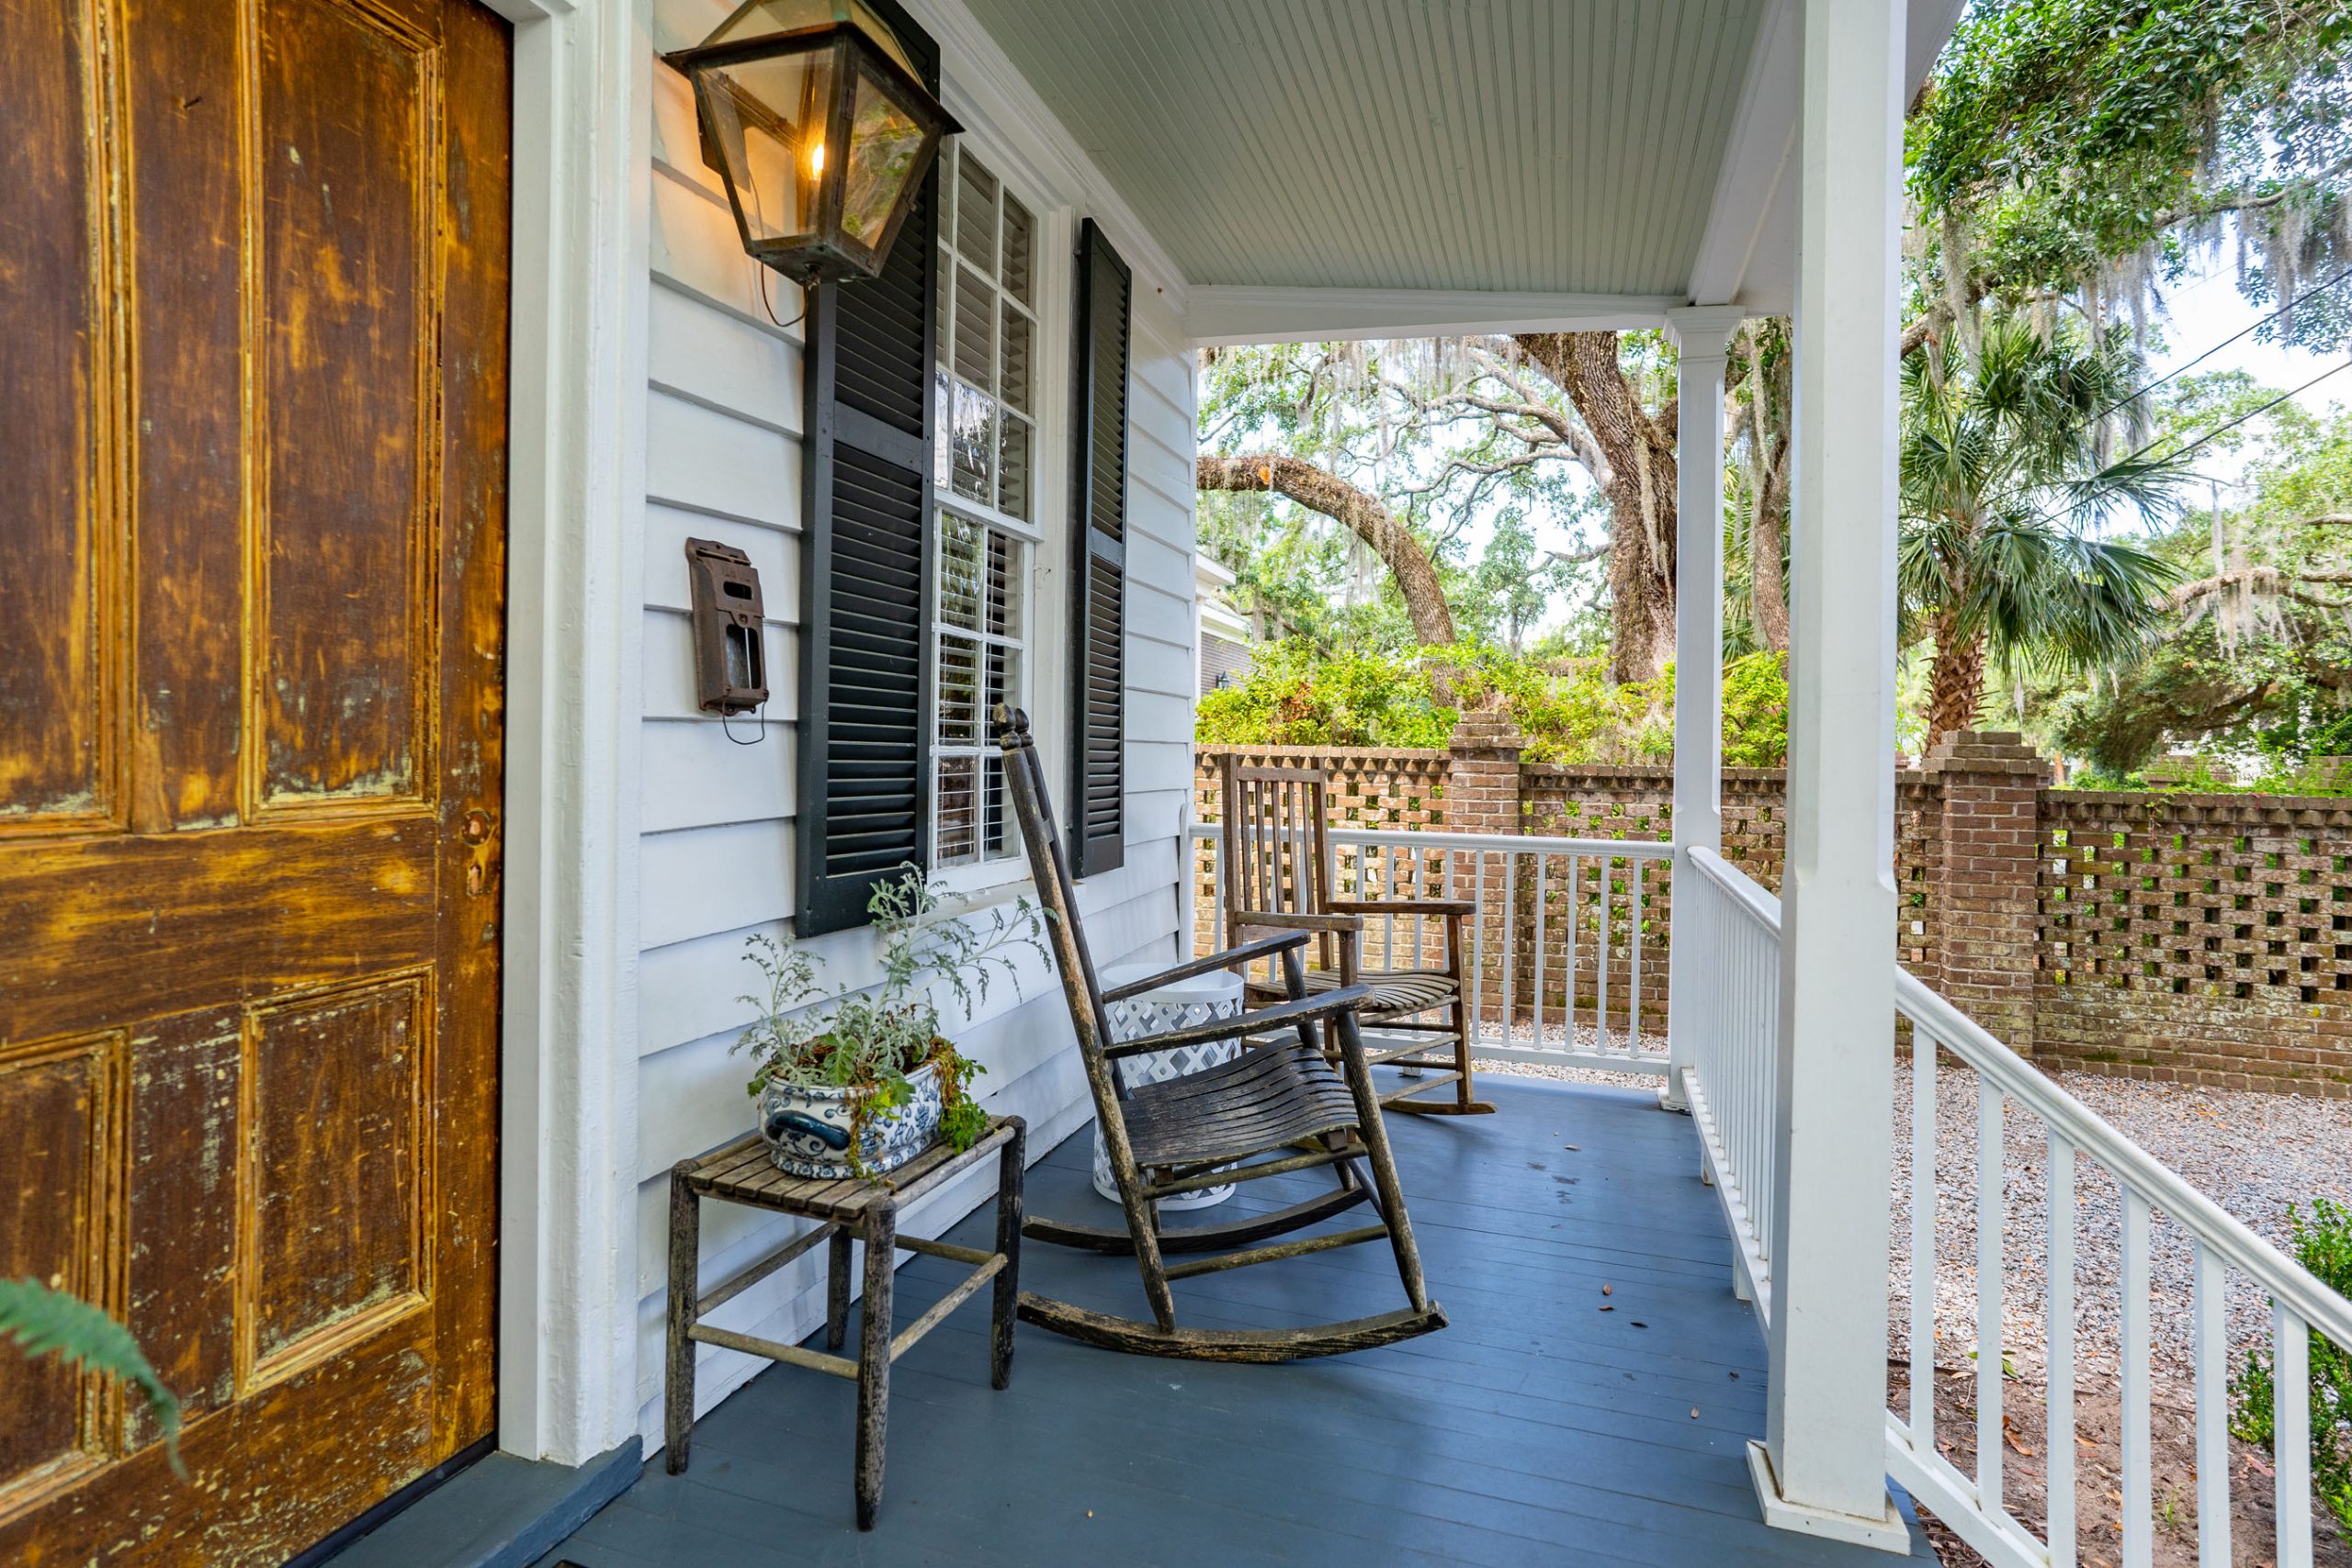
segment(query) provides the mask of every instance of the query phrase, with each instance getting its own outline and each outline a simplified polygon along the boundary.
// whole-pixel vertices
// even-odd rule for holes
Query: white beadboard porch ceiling
[[[1052,111],[1182,276],[1200,340],[1498,327],[1653,318],[1667,306],[1697,300],[1785,310],[1792,288],[1799,26],[1795,0],[961,0],[968,13]],[[1912,81],[1921,79],[1962,0],[1910,0]]]

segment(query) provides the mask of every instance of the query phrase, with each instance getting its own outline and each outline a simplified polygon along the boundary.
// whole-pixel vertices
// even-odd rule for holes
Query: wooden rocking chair
[[[1398,1035],[1433,1037],[1373,1048],[1370,1063],[1404,1069],[1408,1077],[1380,1098],[1384,1108],[1403,1112],[1450,1115],[1492,1113],[1494,1105],[1475,1099],[1469,1018],[1464,993],[1463,921],[1477,912],[1469,900],[1416,897],[1345,900],[1333,897],[1337,885],[1329,831],[1329,785],[1327,774],[1313,769],[1246,766],[1230,752],[1218,759],[1224,815],[1221,842],[1227,947],[1241,948],[1267,930],[1306,930],[1316,934],[1319,964],[1306,976],[1309,995],[1361,982],[1371,995],[1356,1015],[1362,1025],[1392,1039]],[[1381,967],[1334,966],[1331,939],[1317,923],[1333,916],[1416,922],[1403,964]],[[1423,963],[1420,920],[1436,921],[1442,942],[1434,964]],[[1262,979],[1248,983],[1247,997],[1253,1002],[1280,996],[1280,987]],[[1454,1092],[1443,1100],[1422,1098],[1451,1084]]]
[[[1079,919],[1065,855],[1025,714],[999,705],[993,716],[1012,805],[1023,833],[1127,1227],[1121,1233],[1029,1220],[1023,1234],[1036,1239],[1136,1256],[1153,1320],[1126,1319],[1023,1291],[1017,1310],[1024,1322],[1120,1351],[1215,1360],[1278,1361],[1366,1349],[1445,1326],[1442,1309],[1430,1301],[1354,1013],[1369,993],[1351,984],[1309,996],[1298,950],[1320,932],[1336,938],[1343,965],[1352,964],[1355,920],[1341,916],[1235,951],[1192,961],[1106,994],[1100,986]],[[1170,1280],[1384,1238],[1391,1245],[1408,1306],[1370,1317],[1294,1329],[1213,1330],[1178,1326]],[[1266,960],[1279,961],[1291,984],[1283,1000],[1256,1011],[1114,1043],[1106,1005],[1181,978]],[[1334,1171],[1334,1191],[1276,1213],[1223,1225],[1162,1227],[1159,1201],[1200,1187],[1207,1172],[1225,1184],[1320,1168]],[[1145,1053],[1244,1036],[1261,1037],[1233,1061],[1169,1081],[1131,1087],[1114,1063]],[[1303,1228],[1358,1202],[1370,1203],[1380,1224],[1262,1246],[1240,1245]],[[1178,1251],[1206,1254],[1170,1265],[1165,1256]],[[1369,1185],[1354,1167],[1360,1157],[1370,1165]],[[1320,1036],[1327,1029],[1335,1043],[1329,1055]]]

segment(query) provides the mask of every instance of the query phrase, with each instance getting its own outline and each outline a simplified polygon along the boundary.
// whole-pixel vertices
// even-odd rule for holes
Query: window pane
[[[978,760],[971,756],[951,756],[939,758],[936,796],[937,830],[935,861],[942,866],[974,863],[978,858],[979,831],[978,786]]]
[[[965,631],[979,631],[981,558],[984,529],[952,512],[939,513],[939,622],[942,626]]]
[[[932,479],[934,486],[942,490],[950,487],[955,452],[955,409],[953,382],[947,370],[942,367],[934,374],[934,422],[938,435],[933,444],[933,469]]]
[[[953,364],[958,375],[983,391],[995,392],[997,386],[995,357],[991,336],[993,301],[988,284],[970,269],[958,266],[953,338]]]
[[[1010,412],[1001,415],[1000,455],[1001,496],[998,508],[1008,515],[1026,521],[1031,517],[1031,458],[1032,433],[1027,422]]]
[[[1017,843],[1007,819],[1007,806],[1001,766],[988,767],[985,784],[984,852],[987,858],[1000,858],[1014,852]],[[1020,674],[1021,654],[1016,650],[992,645],[987,649],[987,692],[988,712],[992,715],[997,705],[1020,706],[1023,700]]]
[[[1008,194],[1003,197],[1003,228],[1001,280],[1006,290],[1024,304],[1032,303],[1032,257],[1034,225],[1030,213]]]
[[[961,154],[958,164],[958,186],[955,229],[957,250],[975,265],[989,273],[994,271],[999,187],[995,178],[976,159]]]
[[[980,743],[981,698],[979,645],[953,635],[941,636],[939,661],[939,743],[943,746],[976,746]]]
[[[997,418],[994,401],[958,380],[955,385],[949,441],[953,466],[952,488],[956,494],[985,504],[993,504],[991,476]]]
[[[1001,367],[1000,393],[1008,407],[1024,412],[1031,412],[1032,346],[1032,324],[1029,319],[1009,305],[1001,308]]]
[[[996,636],[1016,638],[1021,635],[1024,547],[1019,540],[990,529],[987,533],[987,574],[986,579],[987,614],[986,631]]]

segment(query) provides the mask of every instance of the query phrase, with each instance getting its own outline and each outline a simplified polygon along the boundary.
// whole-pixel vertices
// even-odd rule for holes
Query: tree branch
[[[1396,581],[1419,640],[1425,645],[1446,646],[1456,641],[1455,626],[1433,563],[1408,525],[1394,514],[1379,498],[1323,469],[1286,454],[1256,454],[1223,457],[1204,453],[1196,460],[1196,485],[1201,490],[1236,492],[1277,492],[1345,525],[1382,558]]]

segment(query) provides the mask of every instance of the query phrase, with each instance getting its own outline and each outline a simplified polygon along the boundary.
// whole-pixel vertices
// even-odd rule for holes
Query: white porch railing
[[[2268,1300],[2275,1415],[2272,1459],[2279,1568],[2310,1568],[2313,1548],[2310,1461],[2309,1334],[2352,1348],[2352,1304],[2182,1179],[1912,976],[1897,971],[1897,1011],[1911,1026],[1909,1409],[1887,1414],[1887,1467],[1895,1479],[1997,1568],[2071,1568],[2076,1560],[2075,1294],[2075,1225],[2078,1161],[2105,1169],[2120,1190],[2120,1559],[2126,1568],[2152,1562],[2157,1521],[2153,1472],[2151,1224],[2157,1213],[2188,1235],[2194,1259],[2193,1374],[2199,1562],[2210,1568],[2232,1563],[2229,1372],[2222,1295],[2232,1271]],[[1713,955],[1686,1077],[1688,1097],[1761,1313],[1770,1318],[1770,1164],[1780,922],[1778,900],[1717,855],[1698,849],[1680,895],[1676,939]],[[2047,1525],[2039,1536],[2004,1504],[2004,1101],[2038,1119],[2047,1140],[2047,1427],[2039,1457],[2045,1469]],[[1935,1122],[1939,1047],[1978,1077],[1973,1474],[1965,1473],[1937,1449],[1934,1407],[1938,1149]]]
[[[1780,990],[1780,911],[1777,898],[1710,850],[1693,849],[1677,917],[1677,940],[1690,944],[1684,951],[1692,983],[1683,1006],[1697,1009],[1683,1035],[1689,1054],[1682,1091],[1701,1138],[1707,1176],[1724,1202],[1736,1241],[1736,1287],[1769,1321],[1774,1181],[1774,1122],[1777,1102],[1777,1038]]]
[[[1660,1076],[1666,1072],[1662,896],[1669,886],[1673,848],[1669,842],[1428,831],[1332,829],[1337,896],[1343,898],[1467,898],[1477,911],[1466,921],[1464,975],[1476,1055],[1487,1057]],[[1218,823],[1188,829],[1191,908],[1186,922],[1203,953],[1221,944],[1227,907]],[[1433,967],[1442,962],[1442,931],[1433,918],[1403,916],[1368,922],[1361,954],[1367,968]],[[1205,889],[1212,919],[1204,930],[1196,902]]]

